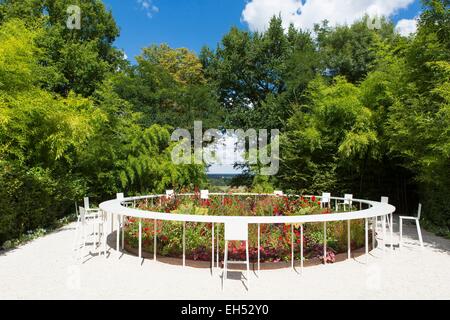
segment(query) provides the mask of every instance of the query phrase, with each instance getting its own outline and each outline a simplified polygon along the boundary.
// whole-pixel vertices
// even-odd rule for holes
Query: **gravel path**
[[[224,291],[221,290],[221,271],[217,270],[211,275],[210,270],[189,267],[183,268],[179,266],[146,260],[141,264],[136,257],[126,254],[119,254],[114,250],[109,250],[108,258],[101,256],[88,256],[81,264],[74,261],[71,251],[74,234],[74,223],[58,231],[36,240],[12,251],[0,253],[0,299],[450,299],[450,241],[423,231],[425,248],[421,250],[416,239],[415,227],[411,225],[404,226],[405,243],[401,251],[395,246],[394,251],[377,249],[371,252],[367,265],[365,256],[333,264],[312,266],[304,269],[303,276],[291,269],[265,270],[258,275],[252,273],[250,279],[250,289],[248,293],[240,277],[240,272],[230,272]],[[395,233],[395,244],[398,240],[398,233]]]

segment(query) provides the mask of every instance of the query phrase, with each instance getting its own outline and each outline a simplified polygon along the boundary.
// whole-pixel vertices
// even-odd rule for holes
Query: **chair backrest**
[[[332,193],[322,193],[321,199],[321,203],[328,203],[330,202],[331,194]]]
[[[248,239],[248,223],[246,222],[234,221],[227,221],[229,222],[225,222],[225,234],[224,236],[225,240],[236,240],[247,241]]]
[[[169,197],[169,198],[174,196],[174,190],[173,190],[169,189],[171,190],[166,190],[166,196]]]
[[[80,206],[79,206],[80,221],[84,224],[85,222],[85,208]]]
[[[344,204],[346,204],[351,205],[352,203],[353,195],[351,194],[345,194],[344,197]]]
[[[89,203],[89,197],[84,197],[84,208],[88,209],[90,208]]]
[[[200,198],[205,200],[209,198],[209,191],[207,190],[200,190]]]
[[[417,217],[420,221],[421,214],[422,204],[420,203],[419,202],[418,207]]]
[[[382,196],[381,199],[381,203],[388,203],[389,199],[388,197],[384,196]]]
[[[116,198],[119,200],[123,200],[124,198],[124,193],[116,193]]]
[[[75,212],[77,217],[81,216],[80,215],[79,213],[78,206],[77,202],[75,200]]]
[[[283,191],[279,190],[275,190],[274,193],[275,195],[279,196],[283,196]]]

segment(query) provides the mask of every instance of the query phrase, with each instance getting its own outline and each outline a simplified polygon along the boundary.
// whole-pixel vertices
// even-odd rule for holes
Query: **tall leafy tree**
[[[93,93],[93,92],[105,77],[108,72],[114,72],[122,63],[123,54],[112,46],[119,33],[119,31],[112,16],[111,12],[107,11],[102,1],[98,0],[26,0],[22,1],[8,0],[0,0],[0,23],[9,19],[18,18],[26,22],[30,26],[38,24],[43,28],[44,32],[36,41],[37,45],[44,50],[45,54],[41,58],[41,64],[47,66],[47,77],[42,80],[45,87],[60,94],[67,96],[71,90],[86,97]],[[67,10],[72,4],[80,7],[81,21],[80,29],[68,29],[67,24],[70,14]]]
[[[137,57],[137,65],[128,68],[113,77],[113,88],[119,97],[131,103],[133,110],[142,114],[142,123],[146,128],[155,123],[188,129],[192,128],[195,120],[202,120],[204,127],[214,128],[220,126],[223,114],[212,86],[207,82],[199,59],[195,54],[184,48],[173,49],[163,44],[163,45],[144,48],[142,54]]]
[[[425,1],[426,8],[420,17],[417,33],[405,50],[404,63],[405,85],[392,107],[389,116],[389,135],[391,149],[401,157],[405,166],[414,172],[421,191],[421,199],[425,204],[425,216],[430,221],[438,225],[450,227],[450,212],[446,203],[447,196],[450,191],[450,147],[450,124],[449,111],[450,77],[450,42],[447,36],[449,31],[450,11],[448,0],[441,1]]]
[[[2,199],[0,207],[0,242],[20,235],[26,231],[39,227],[51,226],[56,218],[64,216],[67,212],[68,205],[73,206],[72,199],[82,196],[85,189],[82,181],[71,170],[75,154],[87,141],[96,129],[100,115],[90,100],[71,94],[66,98],[44,90],[40,86],[41,79],[46,73],[46,67],[39,64],[42,52],[34,43],[45,31],[39,28],[29,29],[21,20],[11,20],[0,26],[0,181],[2,185],[0,192]]]
[[[307,93],[307,102],[296,109],[293,115],[288,121],[287,129],[282,138],[282,158],[279,177],[280,183],[285,189],[296,190],[304,192],[323,192],[327,190],[346,191],[352,188],[352,178],[363,175],[363,159],[377,157],[378,143],[378,137],[374,125],[373,113],[361,103],[359,88],[340,77],[335,78],[332,85],[328,86],[324,79],[320,77],[310,83]]]
[[[323,63],[324,73],[333,77],[337,75],[345,76],[349,82],[356,83],[362,81],[372,68],[376,57],[376,51],[374,47],[377,36],[387,40],[393,41],[396,37],[394,33],[394,25],[389,21],[380,17],[380,29],[372,29],[368,28],[367,23],[368,16],[350,25],[346,25],[334,27],[330,27],[327,21],[315,26],[315,30],[317,34],[317,43]]]
[[[265,118],[258,118],[262,114],[258,112],[268,96],[281,93],[287,88],[282,75],[286,67],[285,63],[289,49],[289,44],[281,23],[281,18],[274,17],[271,21],[268,30],[263,33],[252,33],[233,28],[223,38],[221,43],[214,52],[206,48],[202,50],[201,58],[205,66],[208,77],[215,81],[218,90],[220,102],[229,113],[229,122],[233,125],[245,128],[251,127],[258,128],[266,127],[264,123]]]

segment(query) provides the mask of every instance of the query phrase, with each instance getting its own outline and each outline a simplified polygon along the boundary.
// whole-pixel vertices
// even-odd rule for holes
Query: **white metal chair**
[[[389,213],[391,214],[383,215],[382,217],[383,221],[382,219],[383,237],[383,242],[386,241],[385,238],[386,237],[385,232],[385,228],[383,222],[386,223],[387,221],[387,227],[389,228],[391,245],[391,250],[393,250],[393,213]],[[380,200],[381,203],[389,203],[389,198],[385,196],[382,196]],[[383,245],[383,248],[385,248],[385,245]]]
[[[173,197],[174,195],[174,190],[173,190],[169,189],[171,190],[166,190],[166,197],[169,198]]]
[[[207,190],[200,190],[200,197],[202,200],[206,200],[209,199],[209,191]]]
[[[400,231],[400,242],[399,244],[400,248],[402,244],[403,230],[402,226],[403,224],[403,220],[412,220],[415,222],[419,239],[419,240],[421,247],[424,247],[423,242],[422,235],[420,227],[420,222],[419,222],[421,215],[422,204],[420,203],[419,202],[418,207],[417,216],[401,216],[399,217]]]
[[[344,211],[346,211],[347,210],[347,206],[349,206],[351,210],[352,204],[353,195],[351,194],[345,194],[344,197],[344,201],[342,203],[338,203],[338,207],[340,205],[344,207]]]
[[[106,235],[104,232],[104,216],[103,212],[99,211],[95,214],[87,214],[85,208],[80,206],[79,208],[80,220],[77,224],[76,231],[75,250],[80,250],[80,256],[81,256],[86,245],[88,238],[86,234],[87,229],[92,225],[93,232],[87,234],[93,236],[93,243],[95,248],[101,242],[102,236],[104,236],[103,243],[103,253],[106,253]],[[96,240],[96,229],[97,227],[98,242],[94,241]],[[81,249],[80,246],[80,239],[81,241]]]
[[[84,219],[88,220],[97,218],[100,212],[100,210],[96,208],[89,208],[89,197],[83,197],[84,207],[79,207],[79,208],[83,208],[84,212]],[[82,218],[80,210],[76,207],[77,221],[76,228],[76,232],[82,227],[81,220]],[[76,241],[78,240],[78,235],[76,235],[75,240],[74,247],[78,246],[77,245]],[[94,228],[92,232],[95,232]]]
[[[246,241],[246,263],[247,271],[246,275],[247,285],[247,291],[249,288],[249,277],[250,273],[249,268],[249,255],[248,232],[248,223],[246,222],[234,221],[230,221],[225,223],[225,232],[224,236],[225,242],[224,265],[223,276],[223,281],[222,290],[227,276],[228,254],[228,245],[229,241]],[[233,263],[242,263],[242,261],[233,261]]]
[[[385,217],[388,227],[388,228],[392,228],[392,227],[390,219],[390,215],[386,215],[383,217]],[[386,196],[382,196],[381,199],[380,203],[389,203],[389,198]]]
[[[124,193],[116,193],[116,199],[120,200],[124,200]],[[126,207],[130,207],[134,204],[131,202],[122,202],[122,205]]]
[[[284,194],[283,195],[283,191],[279,190],[276,190],[272,193],[274,193],[274,195],[279,196],[283,196]]]
[[[322,208],[326,206],[325,205],[326,203],[328,207],[330,207],[331,195],[331,193],[322,193],[321,200],[321,206]]]
[[[97,208],[90,208],[90,206],[89,197],[84,197],[84,208],[86,212],[86,213],[88,216],[91,212],[95,214],[98,213],[99,209]]]

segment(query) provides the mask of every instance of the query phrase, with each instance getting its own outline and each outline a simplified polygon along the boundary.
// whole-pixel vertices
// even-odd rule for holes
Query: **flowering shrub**
[[[176,214],[246,216],[284,216],[314,214],[327,214],[333,211],[329,208],[321,208],[320,203],[313,197],[263,196],[235,196],[230,194],[211,197],[204,201],[197,193],[192,196],[173,197],[141,201],[138,205],[139,209]],[[278,261],[289,260],[291,255],[291,225],[283,224],[261,224],[260,249],[257,245],[257,225],[249,224],[249,252],[251,261],[256,261],[259,249],[261,261]],[[182,240],[183,222],[156,221],[156,226],[153,219],[142,219],[142,242],[144,251],[153,252],[154,240],[156,234],[158,254],[165,256],[182,257]],[[196,260],[211,261],[211,241],[212,223],[204,223],[186,222],[186,258]],[[334,262],[335,254],[346,251],[347,245],[346,223],[340,222],[327,222],[327,262]],[[304,253],[306,258],[318,258],[323,259],[323,223],[309,223],[304,225]],[[137,248],[138,244],[138,222],[130,217],[125,227],[125,242],[132,247]],[[351,236],[351,244],[353,248],[361,247],[364,243],[364,224],[360,221],[352,221]],[[229,260],[245,260],[245,242],[237,241],[229,243]],[[300,224],[293,225],[296,259],[300,257]],[[220,256],[224,253],[223,224],[215,224],[215,238],[219,234]]]

